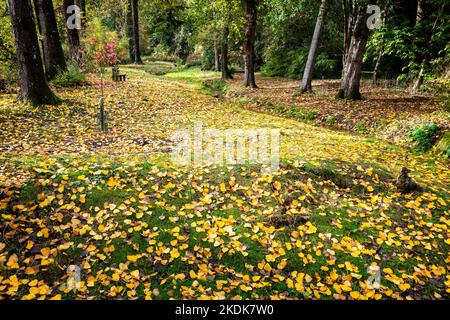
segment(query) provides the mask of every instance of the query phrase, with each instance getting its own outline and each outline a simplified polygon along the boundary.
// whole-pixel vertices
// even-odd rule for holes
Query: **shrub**
[[[170,52],[170,48],[169,48],[162,44],[158,44],[155,48],[150,56],[150,60],[155,61],[163,61],[177,63],[179,62],[179,58]]]
[[[415,143],[418,149],[425,152],[430,150],[436,142],[438,138],[438,134],[440,130],[438,125],[434,123],[429,124],[425,124],[415,127],[408,133],[407,138],[411,141]]]
[[[82,85],[86,83],[87,75],[82,72],[81,71],[78,66],[69,66],[67,70],[58,72],[55,77],[51,82],[55,85],[63,87],[67,87],[78,86]]]
[[[16,63],[15,63],[11,61],[7,61],[9,62],[2,62],[0,65],[0,78],[4,81],[5,85],[16,83],[18,82],[18,72]]]

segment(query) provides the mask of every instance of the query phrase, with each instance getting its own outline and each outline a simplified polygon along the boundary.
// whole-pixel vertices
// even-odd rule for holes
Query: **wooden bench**
[[[124,74],[120,74],[120,70],[118,66],[114,66],[112,69],[112,79],[113,81],[117,81],[121,82],[122,81],[126,81],[126,75]]]

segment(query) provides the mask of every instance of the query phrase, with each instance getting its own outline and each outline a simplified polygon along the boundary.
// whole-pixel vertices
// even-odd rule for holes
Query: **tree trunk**
[[[66,64],[63,50],[62,48],[59,34],[54,10],[52,0],[34,0],[35,9],[40,31],[42,36],[42,44],[45,69],[47,78],[51,79],[56,75],[59,70],[66,70]]]
[[[341,87],[337,96],[338,98],[353,99],[361,99],[360,88],[362,62],[370,32],[366,24],[368,18],[365,5],[361,4],[359,5],[355,3],[352,7],[353,11],[347,20],[349,25],[346,28],[347,35],[345,37],[346,41],[344,51],[343,67]]]
[[[377,85],[378,79],[378,75],[381,64],[381,61],[384,55],[384,40],[381,46],[380,51],[380,52],[377,58],[377,62],[376,63],[373,72],[372,83],[373,85]]]
[[[133,0],[133,7],[134,35],[134,63],[137,64],[143,64],[141,57],[140,46],[140,42],[139,21],[139,0]]]
[[[254,50],[256,34],[257,14],[257,7],[259,4],[259,0],[246,0],[246,6],[247,16],[246,14],[247,23],[245,35],[246,36],[244,45],[245,51],[245,68],[244,85],[247,87],[257,88],[255,79],[254,56]]]
[[[411,94],[415,94],[418,93],[424,81],[425,71],[426,59],[427,58],[423,57],[421,63],[421,67],[419,72],[418,77],[415,82],[411,91]],[[416,17],[416,26],[421,22],[424,16],[424,11],[423,2],[422,0],[418,0],[417,10]]]
[[[312,80],[315,61],[321,33],[324,23],[325,13],[326,15],[327,0],[322,0],[314,32],[308,56],[308,59],[305,68],[301,88],[301,92],[304,93],[308,91],[311,92],[312,90]]]
[[[133,17],[133,5],[132,0],[128,0],[127,11],[127,34],[129,41],[129,55],[130,61],[134,61],[135,56],[134,55],[134,38]]]
[[[68,56],[71,63],[76,64],[79,62],[81,53],[81,47],[78,29],[76,28],[70,28],[66,25],[68,40],[69,53]],[[64,0],[64,6],[63,6],[66,19],[66,23],[69,19],[75,12],[71,12],[69,9],[69,13],[67,12],[69,7],[74,5],[74,0]]]
[[[220,71],[220,64],[219,49],[215,40],[214,43],[214,65],[215,71]]]
[[[228,68],[229,59],[228,56],[228,47],[229,27],[227,24],[224,28],[223,34],[222,45],[222,80],[226,80],[231,79],[233,78]]]
[[[87,16],[86,15],[86,0],[80,0],[80,7],[82,14],[83,17]]]
[[[51,90],[46,82],[40,52],[31,3],[30,0],[8,0],[8,5],[14,37],[16,50],[17,63],[19,70],[19,78],[21,90],[21,98],[25,101],[34,104],[52,104],[57,102],[58,100]]]
[[[381,46],[379,54],[377,58],[377,61],[374,68],[373,73],[372,81],[373,85],[377,85],[378,80],[378,76],[379,70],[381,66],[381,62],[384,55],[385,49],[385,40],[384,33],[383,33],[381,42]],[[384,7],[383,27],[386,26],[387,20],[388,15],[390,10],[390,4],[391,3],[387,2]]]
[[[86,24],[87,13],[86,8],[86,0],[80,0],[81,17],[82,21],[82,27],[84,30],[84,27]]]

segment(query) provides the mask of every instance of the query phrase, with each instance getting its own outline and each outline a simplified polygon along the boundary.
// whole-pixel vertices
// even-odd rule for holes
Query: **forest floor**
[[[0,106],[0,298],[35,299],[39,298],[214,299],[441,299],[450,297],[450,171],[448,159],[429,153],[421,153],[371,137],[334,130],[265,112],[260,103],[316,106],[318,111],[329,102],[334,110],[349,118],[345,110],[358,110],[368,103],[384,108],[381,114],[388,119],[389,110],[399,111],[406,119],[414,117],[402,108],[414,103],[424,115],[430,106],[429,101],[412,101],[392,91],[375,92],[369,102],[336,102],[327,95],[292,97],[294,82],[280,80],[280,90],[275,89],[278,80],[259,79],[261,89],[257,91],[237,89],[237,82],[230,84],[230,96],[215,98],[202,89],[202,81],[217,75],[209,73],[172,73],[165,76],[154,76],[144,68],[122,67],[130,79],[125,83],[106,82],[106,109],[108,113],[108,133],[99,132],[95,117],[98,111],[99,90],[95,85],[73,88],[54,88],[64,104],[35,108],[16,102],[14,95],[1,96]],[[262,174],[259,165],[183,167],[171,163],[170,153],[175,143],[171,135],[180,129],[190,130],[199,122],[206,128],[280,129],[281,170],[274,174]],[[404,195],[397,192],[394,182],[401,168],[406,165],[424,190]],[[69,281],[69,266],[80,268],[80,282]],[[379,269],[381,288],[372,287],[369,280],[375,278]]]
[[[308,119],[311,124],[318,125],[349,132],[373,136],[391,142],[403,145],[411,145],[406,137],[413,127],[428,123],[435,123],[445,131],[450,131],[450,110],[448,105],[444,106],[437,97],[431,95],[413,96],[404,88],[392,86],[384,81],[385,85],[373,86],[369,80],[363,80],[361,92],[364,100],[353,102],[335,99],[340,84],[339,80],[322,80],[314,81],[312,94],[298,94],[300,81],[294,80],[265,78],[261,76],[258,80],[259,89],[255,90],[242,87],[242,75],[238,75],[231,83],[230,90],[231,95],[247,99],[255,110],[283,116],[303,121]]]

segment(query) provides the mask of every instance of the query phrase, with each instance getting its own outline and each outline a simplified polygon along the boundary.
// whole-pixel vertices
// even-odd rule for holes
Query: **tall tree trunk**
[[[34,0],[35,9],[40,31],[42,36],[42,44],[45,69],[47,78],[51,79],[56,75],[59,70],[66,70],[66,64],[63,50],[62,48],[59,34],[54,10],[52,0]]]
[[[229,62],[228,53],[228,48],[229,38],[228,40],[229,34],[229,26],[225,25],[223,33],[222,44],[222,67],[222,80],[226,80],[231,79],[233,78],[229,70],[228,66]]]
[[[21,98],[25,101],[35,104],[52,104],[57,102],[57,99],[50,89],[45,79],[44,71],[42,63],[32,8],[30,0],[8,0],[8,5],[14,37],[16,50],[17,63],[19,70],[19,76],[21,91]]]
[[[68,56],[71,63],[76,64],[79,62],[81,53],[80,54],[81,48],[80,39],[78,29],[73,27],[74,26],[70,27],[66,25],[67,33],[68,40],[69,52]],[[71,11],[67,12],[69,7],[74,5],[74,0],[63,0],[63,4],[66,21],[67,22],[75,12]]]
[[[134,63],[137,64],[141,64],[143,63],[141,57],[140,46],[140,42],[139,21],[139,0],[133,0],[133,11],[134,31]]]
[[[83,30],[86,23],[87,14],[86,7],[86,0],[80,0],[80,6],[81,12],[82,26]]]
[[[132,0],[128,0],[127,11],[127,34],[129,41],[129,55],[130,61],[134,61],[135,56],[134,55],[134,42],[133,13],[133,5]]]
[[[351,13],[346,20],[349,23],[346,27],[343,67],[341,87],[337,96],[338,98],[353,99],[361,99],[360,88],[362,62],[370,32],[366,24],[368,16],[366,10],[366,6],[362,4],[353,3],[348,7],[352,8]]]
[[[219,49],[217,45],[217,41],[214,41],[214,65],[215,71],[220,71],[220,62]]]
[[[244,46],[245,50],[245,68],[244,85],[247,87],[257,88],[255,78],[254,55],[255,55],[254,51],[256,34],[257,14],[257,7],[259,4],[259,0],[246,0],[246,9],[247,13],[246,15],[247,23],[245,35],[245,42]]]
[[[411,91],[411,94],[416,94],[420,89],[422,85],[424,80],[425,72],[426,59],[427,58],[423,57],[421,63],[421,65],[418,76],[415,82]],[[416,26],[419,25],[422,20],[424,16],[424,11],[423,0],[418,0],[416,18]]]
[[[312,40],[308,56],[308,59],[305,68],[301,88],[301,92],[304,93],[308,91],[312,91],[312,80],[315,61],[320,37],[324,23],[327,5],[327,0],[322,0]]]

